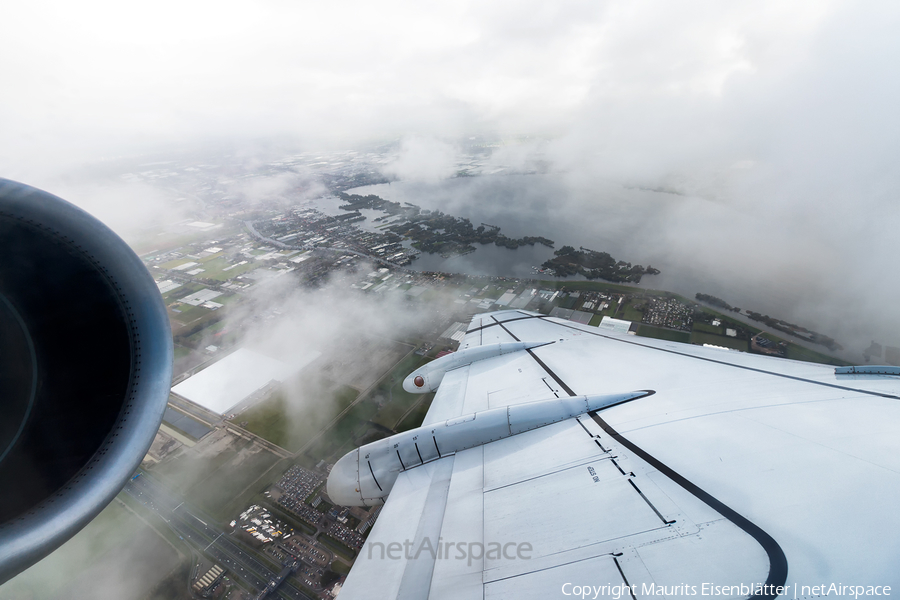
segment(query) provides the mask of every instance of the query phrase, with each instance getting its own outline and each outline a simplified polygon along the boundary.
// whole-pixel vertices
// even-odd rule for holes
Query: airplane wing
[[[836,375],[834,367],[631,336],[523,311],[502,311],[475,316],[459,350],[526,341],[530,347],[483,358],[445,372],[424,425],[438,428],[460,416],[556,398],[649,390],[657,393],[455,452],[415,466],[404,464],[374,527],[340,593],[340,598],[424,598],[441,599],[688,596],[716,595],[801,598],[822,595],[854,595],[846,586],[864,586],[862,595],[884,595],[900,585],[900,516],[894,506],[900,493],[900,378],[881,374]]]

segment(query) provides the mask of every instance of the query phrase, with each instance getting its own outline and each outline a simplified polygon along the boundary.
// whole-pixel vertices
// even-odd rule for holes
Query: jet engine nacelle
[[[95,517],[111,501],[139,465],[158,430],[167,401],[172,369],[172,341],[166,310],[154,281],[141,261],[115,233],[82,210],[54,196],[22,184],[0,179],[0,584],[14,576],[62,544]]]
[[[440,385],[446,372],[480,361],[489,359],[506,354],[510,354],[547,345],[554,342],[502,342],[468,348],[442,356],[424,365],[407,376],[403,383],[403,389],[409,393],[424,393],[436,391]]]
[[[653,389],[620,394],[580,396],[557,398],[490,409],[423,426],[370,443],[346,454],[334,465],[327,480],[326,491],[330,499],[341,506],[371,506],[383,504],[390,493],[400,473],[471,448],[513,436],[590,412],[602,410],[654,394]]]

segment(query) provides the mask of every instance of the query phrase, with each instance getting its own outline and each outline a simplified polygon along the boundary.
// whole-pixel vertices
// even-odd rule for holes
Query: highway
[[[201,512],[188,507],[162,485],[144,475],[128,483],[124,489],[126,493],[147,508],[159,514],[180,537],[227,569],[233,577],[242,580],[258,592],[263,590],[270,581],[276,578],[277,574],[244,549],[221,530],[216,527],[213,520]],[[286,581],[277,589],[277,594],[290,600],[312,600],[308,596]]]

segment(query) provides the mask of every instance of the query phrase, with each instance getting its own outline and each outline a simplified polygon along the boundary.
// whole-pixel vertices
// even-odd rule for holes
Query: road
[[[130,496],[147,508],[159,514],[178,535],[192,546],[211,557],[228,570],[233,577],[242,580],[258,592],[264,589],[268,582],[276,578],[277,574],[244,549],[216,526],[213,520],[201,512],[187,506],[162,485],[146,476],[142,476],[126,484],[124,491]],[[308,596],[286,581],[278,590],[277,594],[290,600],[311,600]]]

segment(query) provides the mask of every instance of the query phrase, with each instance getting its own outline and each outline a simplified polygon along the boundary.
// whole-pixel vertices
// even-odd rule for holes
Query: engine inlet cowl
[[[50,194],[19,183],[0,179],[0,399],[0,542],[0,584],[55,549],[95,517],[121,489],[148,450],[161,421],[171,381],[172,343],[166,310],[155,283],[140,259],[116,234],[86,212]]]

